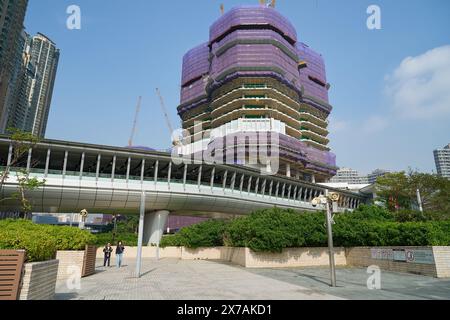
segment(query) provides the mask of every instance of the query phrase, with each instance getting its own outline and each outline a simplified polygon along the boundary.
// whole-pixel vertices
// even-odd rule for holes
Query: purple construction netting
[[[187,227],[208,220],[208,218],[198,217],[187,216],[183,216],[169,215],[166,225],[166,229],[169,228],[172,230],[178,230],[184,227]]]
[[[288,83],[299,90],[304,89],[305,101],[329,113],[332,109],[328,106],[321,106],[308,98],[311,97],[328,103],[328,89],[312,80],[314,79],[326,85],[325,65],[322,56],[302,43],[291,44],[286,37],[291,41],[297,41],[297,34],[291,23],[272,8],[257,6],[245,6],[232,9],[218,20],[210,29],[210,42],[201,45],[191,50],[184,56],[183,63],[181,98],[181,105],[193,103],[201,97],[208,95],[207,86],[209,81],[223,83],[224,79],[218,77],[232,78],[237,72],[241,75],[250,74],[255,75],[259,74],[276,73]],[[270,25],[280,30],[285,36],[280,35],[277,31],[266,29],[236,30],[226,35],[231,28],[241,25],[256,25]],[[286,54],[276,46],[269,44],[258,44],[252,45],[235,43],[239,41],[247,41],[256,40],[275,41],[291,54]],[[298,61],[292,60],[296,55],[299,61],[304,60],[307,64],[306,68],[298,70]],[[181,113],[191,110],[192,106],[183,106]],[[264,71],[258,71],[254,69],[263,67]]]
[[[183,59],[181,96],[180,100],[182,104],[206,94],[206,80],[201,76],[208,75],[210,66],[209,61],[209,50],[208,43],[205,43],[191,50],[185,55]]]
[[[295,29],[290,22],[273,8],[258,6],[240,6],[232,9],[215,22],[210,29],[210,43],[221,36],[231,28],[236,26],[245,25],[258,25],[269,24],[281,30],[284,34],[295,42],[297,41],[297,34]]]
[[[182,79],[181,84],[184,85],[190,81],[198,77],[208,73],[209,69],[209,60],[208,62],[209,54],[209,50],[208,43],[204,43],[185,54],[183,58]]]
[[[328,103],[328,92],[327,88],[320,85],[312,81],[309,77],[309,75],[319,80],[325,84],[327,84],[325,69],[325,64],[322,56],[311,49],[306,45],[302,43],[297,43],[297,49],[299,57],[307,63],[307,68],[302,69],[300,72],[300,81],[303,86],[305,90],[305,94],[318,98]]]
[[[183,63],[181,99],[181,105],[178,110],[180,116],[198,106],[209,102],[210,93],[227,82],[240,77],[271,77],[298,91],[303,101],[327,113],[331,113],[331,108],[328,104],[328,93],[324,61],[321,55],[317,53],[304,44],[297,42],[297,34],[295,29],[289,21],[272,8],[257,6],[246,6],[232,9],[210,27],[210,41],[191,50],[184,56]],[[280,135],[280,157],[296,161],[303,162],[306,167],[333,175],[335,174],[336,157],[332,153],[319,150],[291,137],[284,135]],[[265,28],[256,28],[240,29],[235,27],[250,25],[272,26]],[[306,61],[307,67],[299,70],[299,61]],[[215,148],[217,141],[211,143],[211,148]],[[303,88],[304,96],[300,94]],[[321,100],[327,104],[319,103]]]
[[[272,132],[263,133],[249,132],[238,132],[221,138],[217,138],[212,141],[208,147],[208,152],[211,153],[215,150],[227,148],[227,159],[233,159],[234,152],[233,141],[237,142],[239,147],[243,143],[256,144],[261,140],[262,135],[266,134],[268,138],[263,141],[278,141],[278,151],[275,145],[272,145],[272,155],[281,157],[279,159],[286,159],[297,162],[302,162],[305,166],[309,166],[318,170],[332,174],[336,174],[336,157],[333,153],[326,151],[322,151],[310,146],[303,142],[289,136]]]

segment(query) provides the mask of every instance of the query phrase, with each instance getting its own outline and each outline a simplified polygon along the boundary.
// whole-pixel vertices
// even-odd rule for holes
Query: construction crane
[[[139,95],[138,102],[136,108],[135,116],[131,133],[128,143],[128,146],[131,147],[133,146],[133,143],[137,128],[137,124],[139,115],[141,108],[142,97],[140,96]]]
[[[171,139],[174,132],[174,130],[167,112],[167,109],[164,100],[160,91],[159,88],[156,88],[156,91],[158,96],[160,100],[161,107],[166,121],[166,123],[170,132],[168,133],[171,135]],[[172,140],[173,147],[174,146],[178,146],[181,144],[179,139],[176,138]]]
[[[268,4],[266,0],[259,0],[260,5],[263,6],[275,8],[276,6],[276,0],[273,0]]]

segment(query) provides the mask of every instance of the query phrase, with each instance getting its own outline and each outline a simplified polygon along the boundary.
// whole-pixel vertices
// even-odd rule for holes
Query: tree
[[[13,128],[8,130],[10,135],[12,147],[12,153],[8,163],[7,164],[0,173],[0,193],[3,189],[5,184],[10,177],[11,173],[15,174],[17,186],[17,191],[7,198],[0,199],[0,203],[10,200],[16,200],[21,203],[21,207],[24,213],[27,214],[31,212],[32,208],[31,204],[27,197],[27,191],[31,191],[39,188],[45,185],[45,180],[40,180],[34,177],[31,177],[29,171],[25,169],[15,169],[20,163],[25,155],[28,153],[29,149],[34,147],[39,142],[38,138],[30,133],[22,131],[18,129]],[[29,165],[32,167],[35,165],[31,164]]]
[[[408,189],[408,178],[405,172],[400,172],[396,173],[389,173],[382,177],[378,177],[376,185],[376,192],[378,197],[383,201],[384,201],[390,211],[394,211],[403,208],[409,208],[410,204],[410,199]]]
[[[381,200],[385,202],[391,211],[396,211],[400,209],[411,209],[418,206],[417,199],[417,190],[419,190],[421,195],[422,204],[424,211],[438,211],[450,216],[450,180],[437,175],[417,172],[410,169],[408,173],[403,172],[387,174],[386,176],[377,178],[376,189],[377,194]]]

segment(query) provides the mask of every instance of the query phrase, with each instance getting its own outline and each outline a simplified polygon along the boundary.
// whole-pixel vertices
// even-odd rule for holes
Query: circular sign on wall
[[[414,257],[414,252],[412,251],[406,251],[406,256],[407,262],[414,262],[415,258]]]

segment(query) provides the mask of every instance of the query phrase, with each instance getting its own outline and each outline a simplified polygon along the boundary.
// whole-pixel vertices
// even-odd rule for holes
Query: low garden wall
[[[50,300],[54,299],[59,260],[51,260],[50,261],[30,263],[26,263],[24,266],[24,274],[22,280],[22,284],[19,299],[22,300]]]
[[[398,272],[420,274],[440,278],[445,278],[450,277],[450,247],[403,247],[359,247],[346,249],[347,263],[349,265],[359,267],[367,267],[373,265],[379,266],[382,270]]]
[[[335,262],[337,266],[344,266],[367,267],[373,265],[379,266],[382,270],[418,274],[441,278],[450,277],[450,247],[356,247],[354,248],[335,248]],[[329,266],[328,248],[291,248],[285,249],[280,253],[255,252],[247,248],[223,247],[216,247],[192,249],[181,247],[160,248],[160,258],[172,258],[186,260],[216,260],[227,261],[248,268],[279,268],[302,267]],[[143,247],[142,258],[155,258],[157,249],[153,247]],[[137,247],[126,247],[125,259],[135,259],[137,255]],[[99,258],[103,256],[101,247],[96,254]]]
[[[268,253],[254,252],[247,248],[245,250],[245,267],[252,268],[279,268],[300,267],[329,266],[329,257],[328,248],[295,248],[285,249],[280,253]],[[345,248],[335,248],[335,264],[338,266],[345,266],[347,262],[346,261]]]
[[[254,252],[248,248],[218,247],[191,249],[183,247],[167,247],[165,248],[160,248],[160,258],[173,258],[185,260],[217,260],[228,261],[249,268],[292,267],[323,266],[327,266],[329,263],[328,248],[300,248],[284,249],[282,253],[260,253]],[[345,249],[341,248],[335,248],[335,257],[336,265],[346,265]],[[156,247],[142,247],[142,258],[152,258],[156,257]],[[125,253],[124,259],[135,259],[137,255],[137,247],[127,247]],[[102,249],[98,249],[97,254],[99,258],[103,256]]]
[[[159,255],[160,253],[160,258],[177,258],[181,259],[181,255],[182,247],[168,247],[166,248],[160,248]],[[152,258],[156,257],[157,247],[151,247],[144,246],[142,249],[142,258]],[[124,253],[124,259],[135,259],[137,256],[137,247],[130,247],[126,246]],[[103,259],[104,255],[103,251],[103,247],[99,247],[97,250],[97,259],[101,259],[103,264]],[[111,264],[115,264],[115,246],[113,252],[111,256]]]
[[[74,251],[70,250],[62,251],[57,251],[56,258],[59,262],[58,272],[57,277],[58,280],[65,280],[72,277],[76,274],[78,274],[82,277],[91,275],[95,273],[96,247],[92,248],[91,246],[86,246],[85,250],[81,251]]]
[[[81,279],[81,274],[83,267],[84,259],[84,255],[85,255],[84,251],[57,251],[56,259],[59,260],[59,264],[57,276],[57,281],[65,280],[74,275],[74,271],[73,267],[79,269],[79,274]]]

